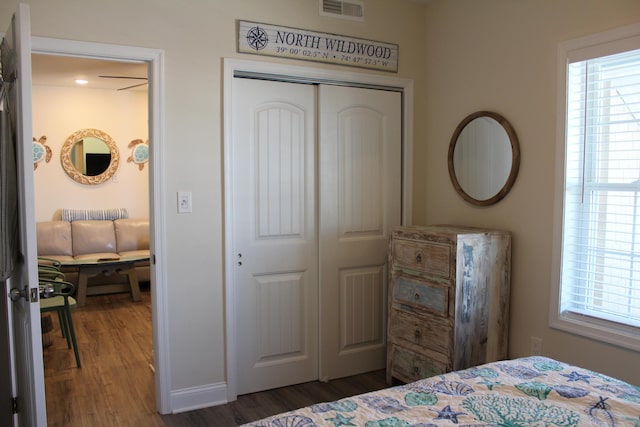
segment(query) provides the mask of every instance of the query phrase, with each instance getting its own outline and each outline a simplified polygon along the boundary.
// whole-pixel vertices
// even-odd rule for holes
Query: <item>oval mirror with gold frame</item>
[[[62,166],[66,173],[75,181],[82,184],[93,185],[103,183],[115,174],[119,165],[119,151],[117,145],[110,135],[98,129],[87,128],[76,131],[67,138],[61,149],[61,160]]]
[[[488,111],[480,111],[471,114],[462,120],[455,130],[450,142],[448,156],[449,174],[453,185],[457,192],[468,202],[480,206],[488,206],[496,203],[506,196],[512,187],[518,174],[520,159],[520,151],[517,135],[508,121],[500,114]]]

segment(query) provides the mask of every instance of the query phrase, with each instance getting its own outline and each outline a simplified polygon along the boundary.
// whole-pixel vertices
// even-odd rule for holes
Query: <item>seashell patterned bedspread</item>
[[[544,357],[536,356],[512,360],[495,362],[468,369],[432,377],[408,384],[343,399],[334,402],[318,404],[274,416],[244,425],[255,427],[302,427],[325,426],[406,427],[451,426],[629,426],[640,427],[640,388],[601,374]]]

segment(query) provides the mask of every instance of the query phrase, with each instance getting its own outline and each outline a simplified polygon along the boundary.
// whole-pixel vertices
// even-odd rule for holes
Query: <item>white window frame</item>
[[[563,215],[564,211],[566,126],[567,71],[569,62],[579,61],[640,49],[640,23],[621,28],[564,42],[559,45],[557,61],[558,65],[557,76],[558,87],[557,94],[556,162],[555,202],[554,207],[554,226],[552,260],[551,293],[549,319],[550,327],[633,350],[640,351],[640,336],[638,328],[574,313],[562,313],[560,309],[562,254]]]

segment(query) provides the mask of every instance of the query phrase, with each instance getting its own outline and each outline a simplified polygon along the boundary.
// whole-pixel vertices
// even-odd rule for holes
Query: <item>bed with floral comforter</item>
[[[326,426],[408,427],[451,426],[640,426],[640,388],[601,374],[544,357],[529,357],[514,360],[495,362],[468,369],[432,377],[408,384],[343,399],[334,402],[317,404],[271,417],[245,425],[255,427],[303,427]]]

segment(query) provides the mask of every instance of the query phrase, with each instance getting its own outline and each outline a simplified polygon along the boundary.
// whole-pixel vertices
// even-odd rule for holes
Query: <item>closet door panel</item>
[[[233,110],[233,194],[234,250],[237,261],[234,272],[236,280],[230,286],[236,286],[238,395],[318,379],[318,300],[317,243],[315,221],[315,91],[313,86],[235,78]]]
[[[362,235],[367,236],[384,234],[384,208],[381,190],[383,182],[383,116],[379,111],[369,108],[355,106],[336,113],[339,132],[337,141],[338,181],[338,230],[342,238],[348,238]]]
[[[388,237],[392,227],[401,223],[401,97],[399,93],[377,90],[321,85],[319,89],[319,221],[321,360],[320,375],[321,379],[331,379],[384,368],[386,356],[385,326],[386,316],[387,264]]]

